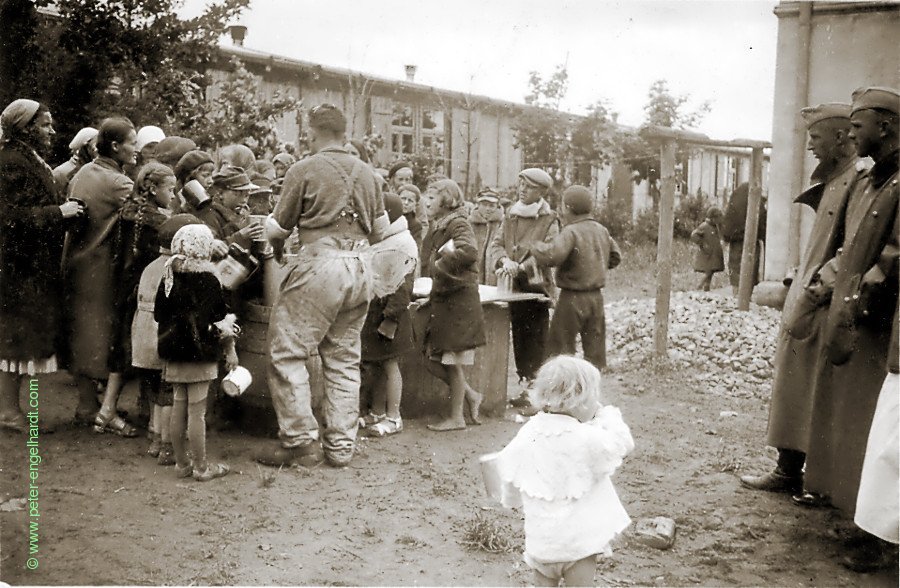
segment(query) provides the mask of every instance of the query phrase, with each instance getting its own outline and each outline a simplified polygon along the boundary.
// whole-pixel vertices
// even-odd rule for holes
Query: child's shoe
[[[165,443],[162,443],[158,454],[157,464],[163,466],[175,465],[176,461],[175,459],[174,448],[170,441]]]
[[[210,465],[208,465],[205,469],[201,470],[194,469],[192,474],[194,479],[198,481],[204,482],[225,476],[230,472],[230,468],[227,464],[221,463]]]
[[[155,458],[158,458],[162,447],[162,443],[160,434],[156,433],[150,433],[150,444],[147,450],[148,455]]]
[[[380,437],[388,436],[402,432],[403,428],[402,418],[398,416],[396,419],[394,419],[387,417],[367,428],[366,431],[369,435]]]
[[[359,428],[366,429],[380,422],[386,418],[386,414],[379,415],[369,412],[366,416],[358,418],[358,424]]]

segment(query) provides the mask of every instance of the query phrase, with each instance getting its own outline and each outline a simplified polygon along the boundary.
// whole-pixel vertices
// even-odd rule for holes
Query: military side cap
[[[551,188],[553,185],[553,179],[548,173],[541,169],[537,168],[526,168],[517,175],[526,180],[529,184],[547,189]]]
[[[574,185],[567,188],[562,195],[563,202],[568,209],[573,213],[578,215],[590,213],[593,208],[593,198],[590,190],[583,186],[578,185]]]
[[[804,108],[800,112],[808,128],[821,121],[834,118],[849,119],[851,110],[850,104],[842,103],[826,103]]]
[[[258,186],[251,182],[248,175],[242,168],[231,166],[226,166],[214,174],[212,178],[214,185],[223,189],[243,191],[245,190],[249,191],[258,189]]]
[[[900,110],[900,94],[896,89],[884,87],[866,87],[855,90],[852,95],[852,112],[869,109],[879,109],[889,111],[897,115]]]

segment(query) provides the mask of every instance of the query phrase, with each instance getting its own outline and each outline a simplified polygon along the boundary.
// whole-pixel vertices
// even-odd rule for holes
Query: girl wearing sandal
[[[418,258],[418,246],[408,227],[400,197],[392,193],[384,193],[385,210],[391,223],[383,240],[373,246],[373,272],[382,275],[395,273],[405,277],[397,290],[387,296],[374,298],[371,302],[361,333],[361,355],[363,370],[367,374],[366,389],[372,391],[372,405],[368,415],[363,420],[364,431],[367,435],[380,437],[400,433],[403,429],[400,407],[402,391],[402,379],[399,364],[399,358],[414,348],[411,321],[408,310]]]
[[[155,301],[154,317],[158,323],[158,350],[160,358],[166,361],[162,377],[174,387],[174,404],[170,426],[175,455],[177,478],[193,477],[197,481],[207,481],[226,475],[230,468],[224,463],[208,464],[206,452],[206,400],[210,383],[218,374],[218,358],[225,352],[225,368],[230,371],[239,364],[233,341],[239,329],[235,324],[235,315],[228,312],[225,292],[216,275],[211,260],[214,237],[207,225],[187,225],[178,230],[172,241],[172,257],[167,261],[162,282],[158,289]],[[194,461],[187,457],[188,444]]]
[[[422,251],[423,268],[422,275],[433,279],[429,302],[430,311],[425,330],[425,349],[428,371],[450,387],[451,411],[449,418],[427,427],[435,432],[466,429],[464,411],[467,406],[474,424],[480,424],[479,412],[482,396],[467,384],[462,366],[474,364],[475,349],[485,343],[484,320],[478,289],[476,240],[463,205],[463,195],[458,185],[453,180],[445,179],[432,184],[423,196],[424,207],[431,221],[429,231],[423,242]]]

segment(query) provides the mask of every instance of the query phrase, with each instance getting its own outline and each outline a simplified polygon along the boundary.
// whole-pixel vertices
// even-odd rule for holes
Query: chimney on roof
[[[405,65],[406,81],[410,82],[414,82],[417,69],[417,66],[410,64],[411,65]]]
[[[230,25],[227,29],[230,34],[232,39],[233,45],[238,46],[243,46],[245,37],[247,32],[247,27],[242,25]]]

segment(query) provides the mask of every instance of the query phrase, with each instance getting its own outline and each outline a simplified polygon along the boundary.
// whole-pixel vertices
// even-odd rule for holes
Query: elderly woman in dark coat
[[[80,169],[70,183],[70,196],[85,201],[87,208],[87,221],[83,230],[73,235],[67,263],[67,303],[70,359],[69,371],[76,376],[82,393],[93,386],[92,380],[107,380],[102,406],[92,421],[95,432],[109,432],[128,437],[136,436],[136,429],[117,414],[115,406],[124,381],[113,351],[117,338],[114,332],[119,321],[117,317],[116,242],[115,236],[121,209],[132,192],[133,182],[123,171],[124,166],[134,163],[136,154],[136,133],[131,122],[123,118],[109,118],[102,122],[97,139],[98,158]]]
[[[26,432],[26,420],[19,407],[18,392],[22,377],[56,371],[63,291],[60,267],[65,232],[70,219],[83,213],[83,206],[74,202],[62,202],[57,193],[52,172],[39,153],[49,150],[54,133],[51,114],[45,107],[32,100],[18,99],[7,106],[0,117],[2,136],[0,140],[0,427]]]
[[[451,416],[447,419],[427,427],[432,430],[444,431],[465,429],[464,409],[467,404],[473,421],[477,424],[482,395],[471,388],[466,381],[462,366],[474,364],[474,350],[485,343],[484,321],[478,289],[476,240],[464,209],[462,192],[454,181],[447,179],[435,182],[423,196],[424,208],[431,221],[430,229],[423,242],[422,248],[423,276],[433,278],[429,304],[430,310],[425,333],[425,349],[428,371],[448,385],[451,395]]]

